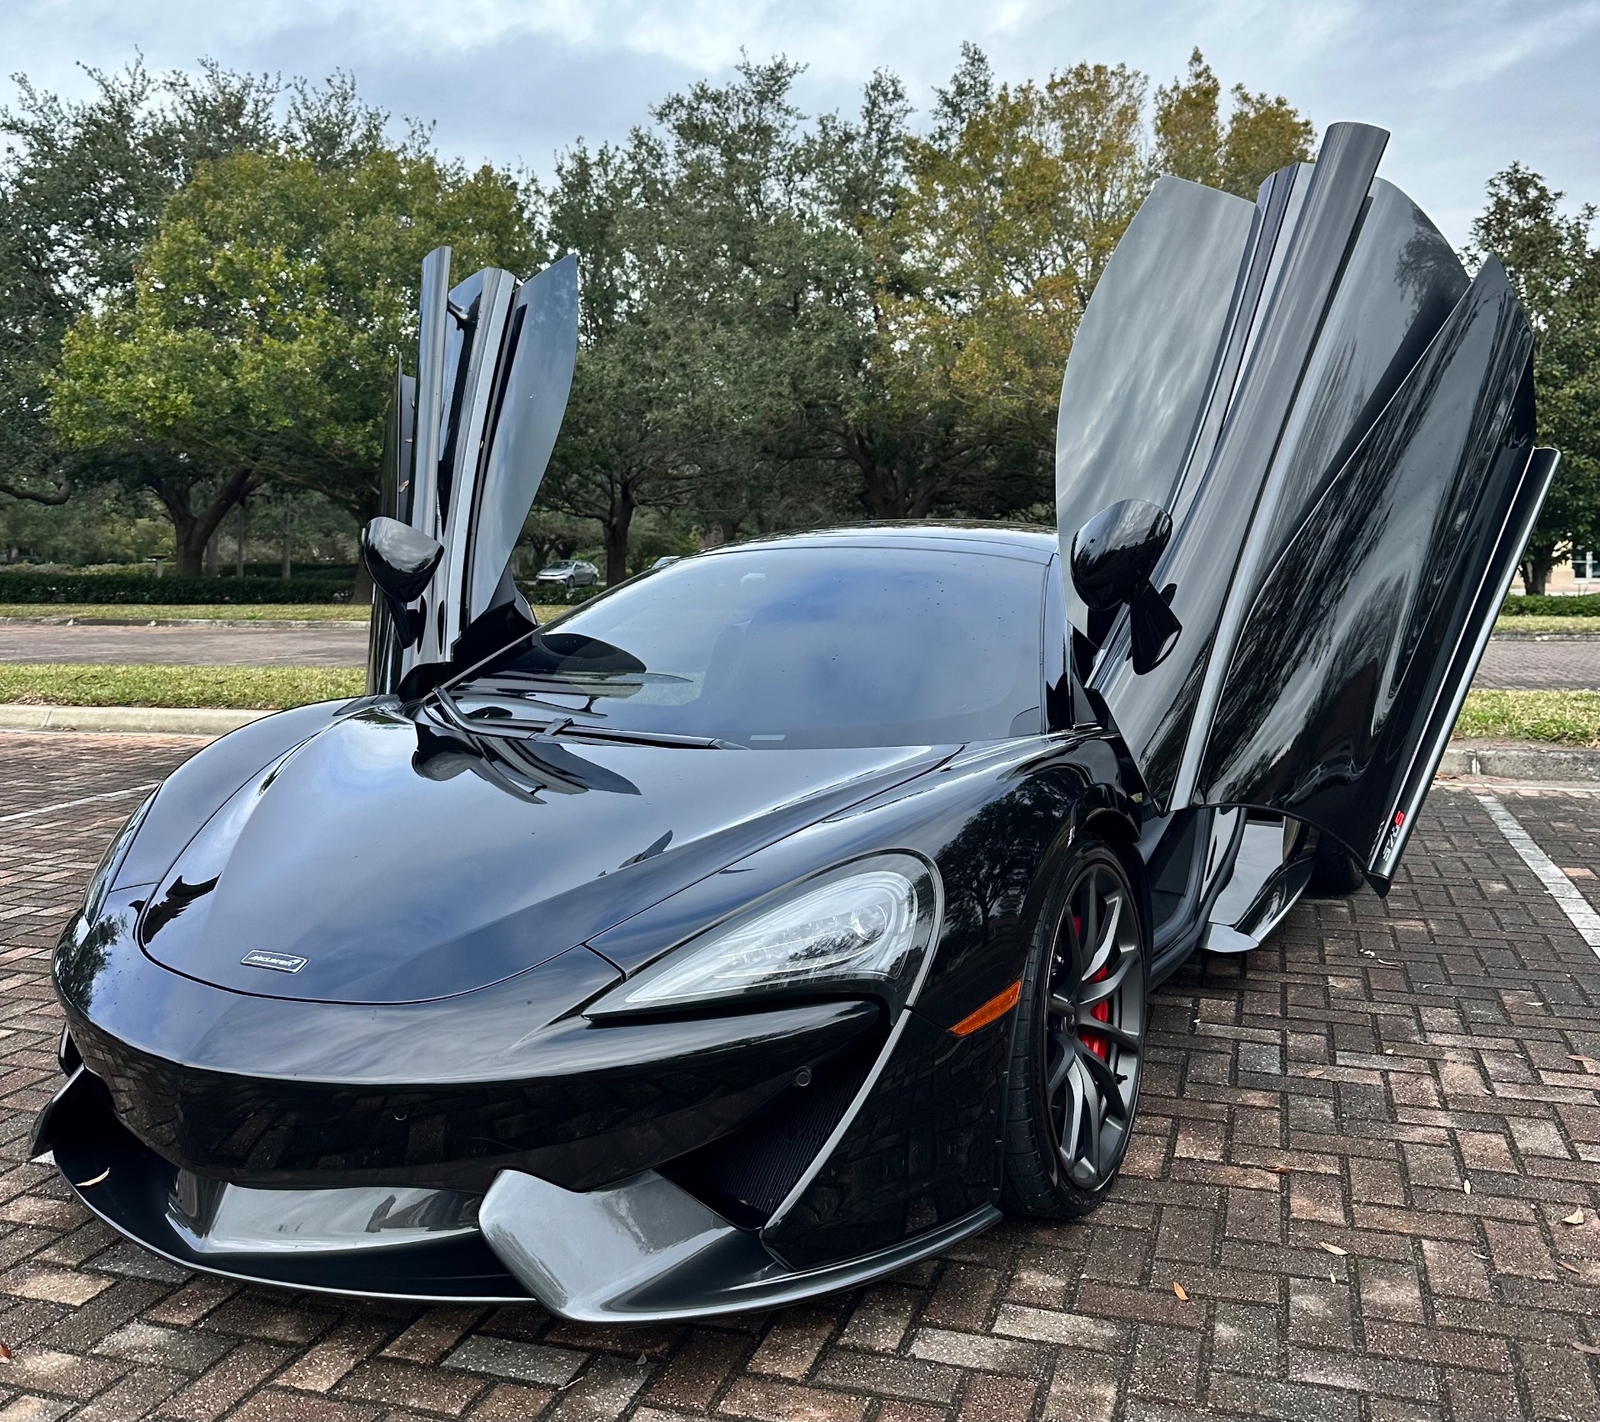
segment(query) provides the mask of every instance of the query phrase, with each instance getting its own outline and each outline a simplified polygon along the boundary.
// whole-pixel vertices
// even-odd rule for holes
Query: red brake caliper
[[[1079,1036],[1085,1046],[1103,1061],[1109,1061],[1109,1040],[1100,1034],[1079,1028]],[[1111,1019],[1111,1002],[1107,999],[1091,1007],[1091,1016],[1097,1021],[1109,1023]],[[1091,977],[1090,982],[1098,982],[1109,976],[1110,969],[1108,964]],[[1082,921],[1080,916],[1074,915],[1075,930],[1081,943]]]

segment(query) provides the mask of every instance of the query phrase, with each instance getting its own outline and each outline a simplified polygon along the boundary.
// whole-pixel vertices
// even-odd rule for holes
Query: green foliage
[[[501,264],[525,271],[535,264],[514,183],[493,169],[468,173],[427,155],[378,147],[343,165],[327,166],[303,152],[243,153],[205,165],[170,201],[138,267],[132,303],[87,314],[67,334],[53,394],[54,423],[72,445],[129,459],[141,472],[147,464],[223,473],[247,491],[269,481],[319,491],[362,519],[375,513],[387,389],[398,353],[413,339],[420,260],[435,245],[453,244],[462,270]]]
[[[1557,596],[1528,594],[1528,595],[1508,597],[1503,604],[1500,616],[1505,617],[1600,617],[1600,594],[1586,594]]]
[[[1539,175],[1515,163],[1489,180],[1487,207],[1473,224],[1473,254],[1481,260],[1492,254],[1502,261],[1533,325],[1536,339],[1534,366],[1540,442],[1560,449],[1562,461],[1522,559],[1523,582],[1529,593],[1542,594],[1551,566],[1572,551],[1600,547],[1600,247],[1590,243],[1595,209],[1586,205],[1570,216],[1561,211],[1562,192],[1552,191]]]
[[[288,582],[278,577],[210,578],[175,576],[156,578],[144,573],[46,573],[0,570],[0,604],[53,604],[282,604],[315,602],[348,602],[351,597],[351,577],[343,570],[331,576],[301,573]]]
[[[1261,183],[1272,173],[1290,162],[1310,160],[1315,127],[1283,97],[1250,92],[1241,84],[1231,90],[1232,109],[1224,125],[1220,111],[1221,85],[1197,47],[1191,54],[1186,78],[1157,89],[1154,120],[1156,168],[1161,172],[1222,189],[1254,201]]]

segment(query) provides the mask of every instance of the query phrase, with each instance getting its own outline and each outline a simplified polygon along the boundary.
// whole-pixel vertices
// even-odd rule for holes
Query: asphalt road
[[[882,1284],[793,1310],[691,1327],[595,1328],[561,1324],[536,1307],[424,1309],[279,1292],[191,1274],[144,1253],[92,1220],[49,1168],[25,1163],[28,1120],[59,1083],[53,1054],[61,1020],[47,980],[48,950],[136,791],[181,763],[196,742],[56,734],[0,738],[0,1227],[0,1336],[13,1356],[0,1370],[0,1418],[351,1422],[450,1417],[655,1422],[694,1417],[841,1422],[1165,1422],[1238,1417],[1380,1422],[1600,1419],[1600,960],[1490,816],[1505,809],[1596,907],[1600,793],[1495,791],[1490,805],[1466,788],[1435,787],[1393,893],[1300,904],[1263,947],[1242,958],[1192,964],[1156,996],[1140,1120],[1124,1173],[1102,1209],[1078,1224],[1011,1223]]]
[[[294,627],[255,626],[250,624],[189,626],[177,625],[142,626],[0,622],[0,663],[144,663],[188,665],[291,665],[339,667],[365,666],[368,628],[365,623],[334,623]]]
[[[209,665],[274,665],[363,666],[366,658],[366,624],[340,623],[307,627],[66,625],[12,622],[0,624],[0,662],[158,663]],[[1475,683],[1479,688],[1600,689],[1600,635],[1592,638],[1541,641],[1492,638]]]

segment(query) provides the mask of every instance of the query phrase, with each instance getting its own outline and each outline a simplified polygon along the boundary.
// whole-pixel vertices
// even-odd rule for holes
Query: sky
[[[1412,195],[1457,246],[1465,244],[1488,177],[1517,159],[1569,194],[1569,207],[1600,199],[1600,0],[1210,0],[1099,0],[919,0],[283,0],[0,0],[0,74],[23,73],[40,86],[75,96],[89,87],[79,65],[118,68],[140,51],[152,69],[187,68],[206,55],[236,69],[320,78],[337,68],[353,72],[365,98],[395,113],[432,122],[439,150],[465,159],[549,171],[555,153],[581,136],[592,141],[623,136],[662,97],[697,78],[726,79],[743,54],[761,60],[780,53],[806,66],[796,97],[811,110],[854,109],[862,82],[877,68],[895,71],[921,107],[955,67],[963,40],[983,47],[1001,80],[1041,79],[1080,60],[1129,63],[1160,84],[1181,73],[1197,44],[1223,83],[1284,94],[1322,129],[1341,118],[1379,124],[1393,133],[1381,172]],[[0,103],[16,95],[12,82],[0,78]]]

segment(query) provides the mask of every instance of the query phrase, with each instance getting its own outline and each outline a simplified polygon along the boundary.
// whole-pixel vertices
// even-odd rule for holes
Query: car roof
[[[1013,557],[1043,564],[1057,553],[1057,535],[1053,528],[1034,525],[971,521],[904,521],[866,523],[758,537],[707,550],[702,556],[759,549],[835,547],[917,548],[927,550],[963,551]]]

